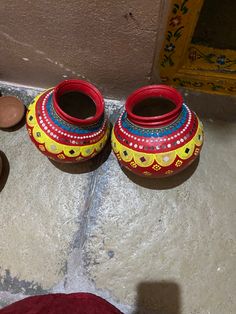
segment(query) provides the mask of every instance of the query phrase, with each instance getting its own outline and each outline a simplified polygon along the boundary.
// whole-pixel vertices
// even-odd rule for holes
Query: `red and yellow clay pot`
[[[90,83],[80,80],[67,80],[62,82],[54,88],[47,90],[35,98],[33,102],[29,105],[26,119],[28,132],[32,141],[39,150],[45,155],[51,159],[62,162],[78,162],[87,160],[98,154],[103,148],[109,136],[109,124],[104,112],[104,99],[98,90]],[[96,108],[94,115],[85,119],[81,119],[71,115],[64,111],[60,106],[60,97],[70,92],[79,92],[91,98]],[[78,103],[78,106],[83,105]]]
[[[140,88],[128,97],[125,107],[125,111],[121,114],[112,131],[112,148],[120,164],[129,170],[138,175],[150,177],[164,177],[176,174],[190,165],[200,153],[203,143],[203,126],[196,114],[190,110],[184,102],[180,93],[174,88],[163,85],[153,85]],[[161,99],[167,100],[173,104],[172,109],[170,111],[160,115],[141,115],[136,113],[136,107],[142,102],[146,100],[146,104],[148,104],[148,99],[159,99],[160,104]],[[145,113],[145,106],[142,111]]]

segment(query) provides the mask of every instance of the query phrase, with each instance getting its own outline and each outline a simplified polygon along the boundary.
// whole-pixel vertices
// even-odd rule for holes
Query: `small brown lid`
[[[4,96],[0,97],[0,128],[9,128],[14,126],[20,122],[23,117],[25,112],[25,108],[23,104],[17,97],[13,96]]]

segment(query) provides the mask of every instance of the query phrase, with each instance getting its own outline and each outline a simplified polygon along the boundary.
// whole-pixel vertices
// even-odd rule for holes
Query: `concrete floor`
[[[236,168],[235,164],[236,146],[236,98],[215,96],[193,93],[184,93],[188,103],[201,117],[204,123],[206,138],[200,160],[194,163],[192,167],[175,177],[159,180],[140,179],[121,170],[109,147],[93,161],[82,165],[59,165],[51,162],[36,150],[31,143],[24,127],[11,132],[0,131],[0,150],[4,152],[5,167],[9,162],[9,174],[7,168],[0,185],[0,305],[4,306],[26,296],[51,292],[65,292],[88,291],[104,297],[122,310],[126,314],[136,313],[181,314],[236,314],[236,192]],[[26,102],[31,100],[36,91],[0,85],[3,94],[16,94]],[[112,122],[114,122],[122,108],[122,102],[107,100],[106,105]]]

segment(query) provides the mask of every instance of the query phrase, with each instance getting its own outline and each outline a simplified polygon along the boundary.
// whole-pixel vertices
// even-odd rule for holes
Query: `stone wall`
[[[0,36],[0,80],[34,86],[45,87],[53,86],[63,79],[70,78],[79,78],[89,80],[102,90],[106,96],[115,98],[125,96],[136,88],[149,82],[151,75],[155,50],[159,48],[162,35],[161,29],[164,23],[163,18],[168,2],[161,0],[133,0],[113,1],[109,0],[99,1],[72,0],[32,1],[28,0],[20,1],[14,0],[10,1],[2,0],[0,11],[1,15]]]

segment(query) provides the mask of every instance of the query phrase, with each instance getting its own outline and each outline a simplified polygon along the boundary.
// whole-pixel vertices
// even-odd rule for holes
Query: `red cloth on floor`
[[[65,314],[123,314],[112,305],[103,299],[95,295],[88,293],[75,293],[73,294],[52,294],[40,296],[35,296],[24,299],[8,306],[0,310],[0,314]]]

